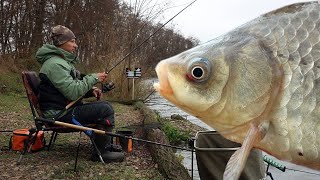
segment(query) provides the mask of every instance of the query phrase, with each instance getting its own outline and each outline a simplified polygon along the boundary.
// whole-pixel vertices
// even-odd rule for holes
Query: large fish
[[[218,38],[160,62],[157,66],[156,70],[159,80],[154,86],[160,94],[177,106],[200,119],[218,131],[226,138],[236,142],[242,143],[242,147],[229,159],[224,175],[224,179],[237,179],[242,171],[249,152],[254,147],[261,149],[277,158],[318,170],[320,170],[320,14],[320,6],[317,2],[296,3],[263,15],[240,27]]]

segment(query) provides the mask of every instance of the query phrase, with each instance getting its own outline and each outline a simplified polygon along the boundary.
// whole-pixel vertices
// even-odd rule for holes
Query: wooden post
[[[134,90],[135,92],[134,79],[136,78],[131,78],[133,79],[132,88],[132,100],[134,100]]]

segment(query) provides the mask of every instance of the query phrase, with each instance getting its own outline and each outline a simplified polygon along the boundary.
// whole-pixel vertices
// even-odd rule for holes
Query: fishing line
[[[300,172],[314,175],[320,176],[320,174],[307,171],[299,170],[289,168],[285,168],[288,170]]]
[[[159,31],[167,24],[171,21],[177,16],[190,6],[198,0],[195,0],[193,1],[184,8],[171,18],[159,28],[155,31],[148,37],[132,50],[127,54],[112,67],[109,70],[106,68],[105,72],[108,73],[110,72],[122,62],[128,57],[135,51],[139,48],[153,36]]]

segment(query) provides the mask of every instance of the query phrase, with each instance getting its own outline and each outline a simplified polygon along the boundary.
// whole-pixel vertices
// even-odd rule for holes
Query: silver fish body
[[[316,2],[310,2],[290,5],[268,13],[218,38],[160,62],[156,68],[160,83],[154,86],[163,96],[180,108],[194,115],[218,131],[226,138],[241,143],[247,138],[251,127],[255,126],[259,131],[257,139],[252,140],[253,146],[261,149],[280,159],[286,160],[301,165],[320,170],[320,5]]]
[[[298,4],[290,6],[278,12],[269,13],[265,18],[267,22],[258,22],[255,27],[249,28],[249,32],[253,34],[255,38],[259,39],[269,58],[275,63],[273,68],[275,73],[280,73],[276,76],[281,80],[278,83],[279,88],[269,117],[270,121],[269,131],[258,146],[280,158],[296,162],[304,165],[313,167],[312,162],[314,162],[317,169],[320,169],[320,69],[320,6],[317,2],[304,5]],[[291,13],[292,9],[297,12]]]

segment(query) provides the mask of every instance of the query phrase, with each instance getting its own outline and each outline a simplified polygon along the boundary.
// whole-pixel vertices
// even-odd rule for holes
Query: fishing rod
[[[309,174],[316,175],[316,176],[320,176],[320,174],[319,173],[315,173],[301,170],[297,170],[295,169],[289,168],[281,164],[270,158],[265,155],[263,158],[264,161],[268,164],[266,172],[267,176],[270,176],[271,179],[273,179],[272,175],[269,171],[269,167],[270,165],[282,171],[283,172],[285,172],[287,170],[295,171]]]
[[[152,37],[166,25],[181,13],[189,7],[198,0],[195,0],[193,1],[185,7],[172,17],[166,22],[156,30],[149,36],[144,40],[137,46],[128,53],[112,67],[108,70],[106,67],[105,71],[107,73],[109,73],[110,72],[122,62],[134,52],[139,48]],[[152,95],[155,91],[154,89],[144,100],[143,102],[146,102],[147,98]],[[102,85],[102,90],[105,87],[103,83]],[[105,92],[104,90],[102,91]]]
[[[159,31],[167,24],[171,21],[177,16],[190,6],[198,0],[195,0],[193,1],[181,10],[176,14],[160,27],[156,30],[148,37],[144,40],[132,50],[128,53],[112,67],[109,70],[106,68],[105,72],[108,73],[110,72],[122,62],[128,57],[135,51],[139,48],[152,37]]]
[[[167,24],[171,21],[186,9],[191,6],[191,5],[197,1],[198,0],[195,0],[193,1],[181,10],[171,18],[159,28],[155,31],[148,37],[132,50],[127,54],[119,61],[112,67],[108,70],[108,68],[105,69],[105,73],[109,74],[108,73],[110,72],[122,62],[128,57],[135,51],[139,48],[153,36],[159,31]],[[84,98],[85,95],[81,96],[79,98],[72,102],[62,110],[55,116],[55,118],[59,117],[64,113],[70,109],[73,105],[77,103]],[[102,86],[102,90],[105,85],[102,83],[101,82]]]
[[[188,148],[181,147],[177,146],[170,145],[152,141],[142,139],[120,134],[108,132],[106,131],[93,128],[86,127],[81,125],[72,124],[54,120],[55,119],[48,119],[37,117],[36,116],[35,120],[44,122],[52,124],[66,127],[75,129],[86,132],[90,131],[92,131],[87,134],[91,134],[91,132],[93,132],[97,134],[105,135],[109,135],[113,137],[118,137],[122,138],[129,139],[146,143],[151,144],[163,146],[171,148],[173,148],[188,151],[193,151],[192,149]]]
[[[149,101],[148,99],[152,94],[156,92],[156,89],[153,88],[152,92],[145,97],[147,98],[144,98],[143,102],[145,103]],[[154,84],[154,81],[153,82]]]
[[[149,101],[148,99],[152,94],[156,92],[156,90],[154,88],[153,91],[147,96],[146,97],[143,101],[145,103]]]

